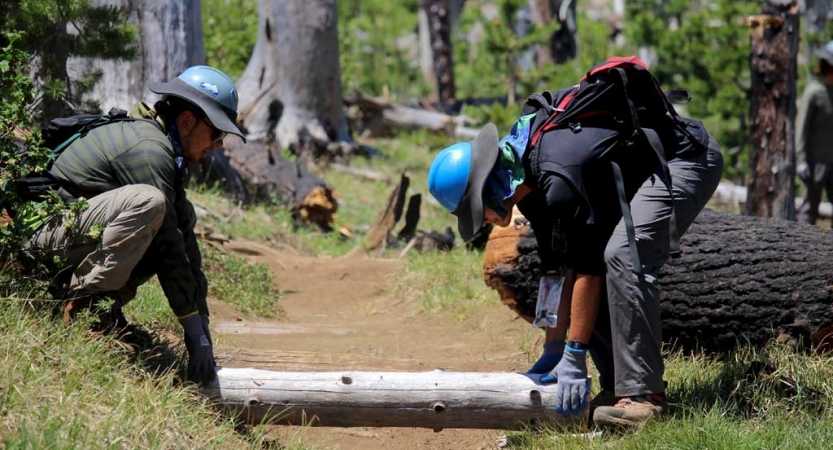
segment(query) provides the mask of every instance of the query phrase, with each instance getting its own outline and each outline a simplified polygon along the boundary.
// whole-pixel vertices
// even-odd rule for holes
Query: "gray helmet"
[[[826,61],[828,64],[833,65],[833,41],[830,41],[824,46],[816,50],[815,54],[819,58]]]
[[[152,92],[181,98],[197,106],[204,114],[213,127],[221,131],[239,136],[246,143],[245,137],[236,124],[237,116],[238,97],[234,84],[230,78],[220,70],[207,66],[200,65],[188,68],[176,78],[167,83],[150,81],[147,85]]]

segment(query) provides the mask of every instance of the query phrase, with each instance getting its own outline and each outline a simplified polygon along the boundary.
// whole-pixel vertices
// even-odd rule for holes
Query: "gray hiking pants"
[[[66,258],[67,270],[71,270],[70,297],[105,295],[123,305],[135,297],[137,288],[152,276],[154,270],[136,270],[163,222],[166,206],[164,194],[155,187],[147,185],[129,185],[97,195],[90,199],[88,209],[82,213],[73,227],[67,229],[61,216],[47,224],[33,236],[26,250],[52,257]],[[95,230],[100,230],[100,236],[95,236]],[[144,265],[151,265],[146,261]]]
[[[644,182],[630,203],[634,224],[637,247],[642,267],[640,275],[634,272],[624,219],[617,225],[605,249],[607,301],[601,301],[590,349],[595,364],[600,373],[600,383],[603,389],[614,390],[617,397],[623,397],[665,392],[663,359],[661,354],[662,334],[658,272],[669,257],[669,228],[672,200],[666,186],[659,177],[653,176]],[[674,197],[673,202],[679,236],[685,233],[717,188],[722,174],[723,160],[719,145],[711,136],[708,150],[698,157],[689,159],[675,159],[668,161]]]
[[[811,224],[815,224],[818,218],[819,206],[822,199],[822,193],[826,192],[829,199],[833,202],[833,163],[827,163],[813,162],[807,161],[809,173],[808,179],[804,179],[806,189],[803,201],[798,211],[797,218],[799,222]]]

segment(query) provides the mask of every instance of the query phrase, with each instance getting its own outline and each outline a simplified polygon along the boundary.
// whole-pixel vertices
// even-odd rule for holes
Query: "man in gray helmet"
[[[201,256],[193,230],[196,220],[193,206],[187,199],[183,184],[184,163],[198,161],[209,151],[222,145],[226,134],[234,134],[246,141],[236,124],[238,99],[234,83],[222,72],[209,66],[193,66],[168,83],[149,83],[149,90],[164,96],[152,107],[140,102],[129,114],[131,120],[121,120],[94,128],[70,144],[55,161],[50,173],[66,192],[77,198],[88,198],[89,206],[69,229],[60,217],[41,228],[30,242],[28,250],[65,259],[71,278],[69,282],[69,301],[63,309],[66,320],[105,297],[114,301],[113,309],[99,314],[118,328],[127,326],[120,308],[134,298],[138,287],[156,274],[174,313],[182,324],[189,357],[187,373],[189,380],[206,383],[216,378],[211,337],[208,326],[207,283],[201,267]]]
[[[798,175],[806,185],[803,202],[797,213],[799,222],[815,224],[822,198],[822,193],[826,192],[828,197],[833,199],[833,125],[833,73],[833,40],[816,51],[818,65],[814,70],[816,77],[811,78],[804,90],[798,112],[796,127],[796,153],[799,159],[806,162],[799,164]]]

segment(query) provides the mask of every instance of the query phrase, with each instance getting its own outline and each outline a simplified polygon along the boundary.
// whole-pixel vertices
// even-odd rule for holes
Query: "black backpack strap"
[[[671,199],[671,211],[669,223],[669,248],[670,256],[675,259],[680,257],[681,253],[676,221],[676,213],[674,205],[674,195],[670,172],[665,155],[664,149],[658,135],[655,130],[647,128],[640,129],[659,160],[661,165],[665,184]]]
[[[613,172],[617,191],[620,205],[625,223],[628,242],[633,267],[634,271],[637,275],[641,274],[642,267],[635,238],[635,229],[630,206],[627,201],[622,173],[619,165],[615,162],[611,161],[612,170]]]

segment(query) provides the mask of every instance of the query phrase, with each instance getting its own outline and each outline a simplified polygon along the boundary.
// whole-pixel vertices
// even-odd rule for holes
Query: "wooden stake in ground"
[[[750,131],[750,174],[748,186],[747,214],[763,217],[774,217],[795,220],[795,198],[795,134],[797,59],[799,36],[799,8],[797,0],[766,0],[762,15],[749,17],[751,44],[750,67],[751,71],[752,93]]]
[[[565,416],[555,412],[554,396],[556,384],[541,384],[536,379],[540,376],[511,373],[448,372],[439,370],[424,372],[274,372],[261,370],[224,368],[217,371],[218,380],[203,389],[203,393],[216,401],[219,407],[249,424],[263,423],[339,427],[411,427],[430,428],[438,431],[447,428],[465,428],[518,430],[540,425],[557,428],[584,426],[587,422],[587,407],[578,415]]]

